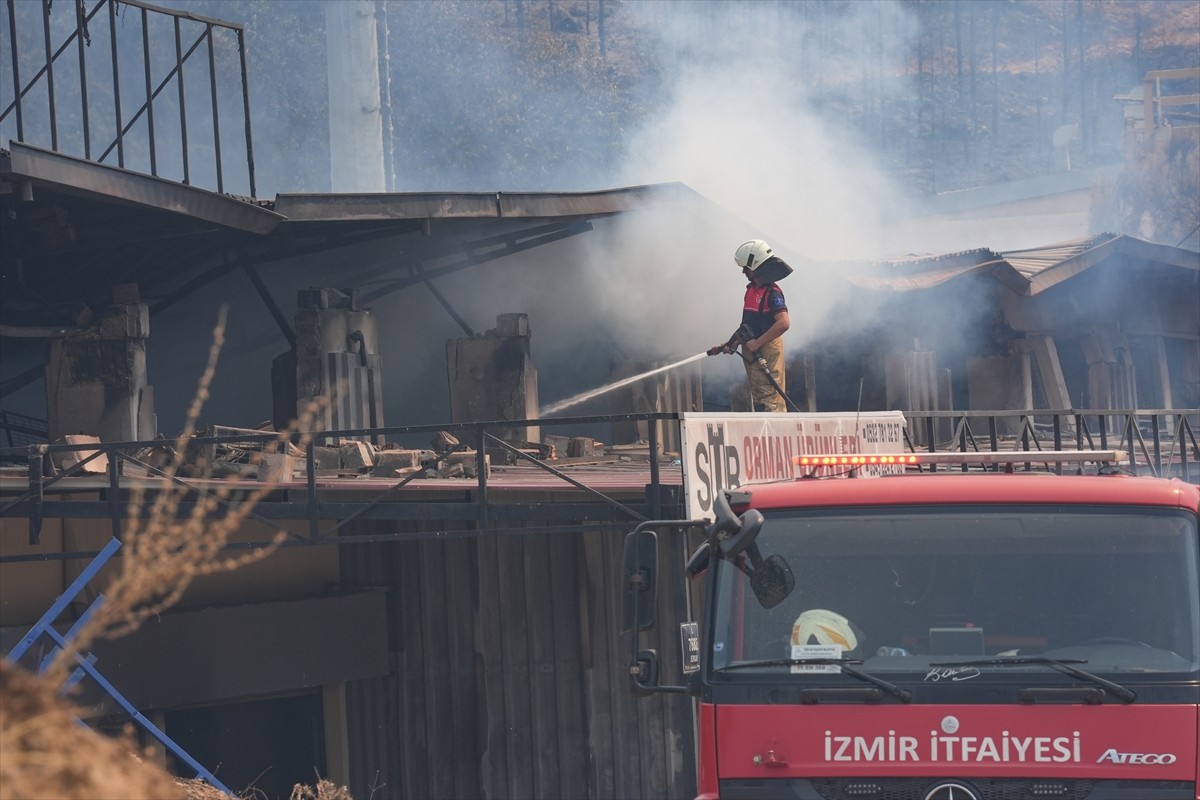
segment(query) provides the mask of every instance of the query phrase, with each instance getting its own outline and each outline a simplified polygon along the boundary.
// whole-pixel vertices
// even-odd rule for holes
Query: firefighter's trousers
[[[783,344],[781,339],[777,338],[764,345],[758,352],[764,359],[771,374],[780,388],[775,388],[757,360],[743,349],[742,353],[749,383],[753,410],[757,412],[787,412],[786,403],[781,393],[786,391]]]

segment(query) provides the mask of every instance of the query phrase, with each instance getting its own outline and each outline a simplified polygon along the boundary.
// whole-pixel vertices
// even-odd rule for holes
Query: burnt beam
[[[476,335],[472,328],[450,304],[426,273],[422,265],[418,263],[414,268],[417,274],[424,278],[424,282],[430,292],[439,303],[463,330],[468,337],[472,337]]]
[[[253,265],[247,262],[243,261],[241,265],[243,270],[253,285],[279,327],[281,332],[287,340],[290,347],[295,350],[296,342],[296,335],[282,310],[272,297],[268,288]]]
[[[593,230],[592,224],[585,220],[566,226],[560,226],[557,230],[521,240],[522,234],[514,234],[508,243],[494,250],[479,255],[473,252],[479,245],[472,244],[463,249],[465,254],[447,264],[434,270],[426,272],[421,275],[393,281],[363,296],[363,302],[368,303],[387,295],[419,283],[427,282],[430,278],[449,274],[532,249],[540,246],[572,237]]]

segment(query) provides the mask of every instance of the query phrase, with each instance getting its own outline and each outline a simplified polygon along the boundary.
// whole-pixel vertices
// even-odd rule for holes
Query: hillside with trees
[[[1200,66],[1200,6],[1192,0],[744,0],[380,0],[373,4],[378,40],[387,188],[396,191],[577,191],[641,180],[627,168],[637,155],[639,136],[679,103],[679,86],[700,69],[745,82],[748,98],[763,78],[790,87],[746,109],[748,136],[782,112],[818,118],[832,136],[853,142],[908,194],[918,196],[1121,163],[1126,157],[1126,118],[1118,97],[1138,90],[1147,71]],[[314,0],[158,0],[164,5],[245,24],[259,194],[328,190],[329,121],[324,2]],[[1138,189],[1132,179],[1116,189],[1103,214],[1122,225],[1160,180]],[[1154,170],[1174,178],[1190,164],[1186,151],[1159,155]],[[1164,197],[1194,203],[1195,186],[1175,185]],[[36,60],[39,41],[21,49]],[[121,25],[135,26],[127,6]]]

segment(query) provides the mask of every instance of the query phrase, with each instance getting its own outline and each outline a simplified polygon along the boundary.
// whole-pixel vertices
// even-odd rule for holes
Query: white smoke
[[[902,197],[866,146],[858,144],[852,131],[818,107],[818,98],[844,94],[849,101],[866,58],[903,83],[902,57],[916,28],[899,2],[847,3],[840,12],[809,16],[803,4],[699,3],[634,4],[622,8],[650,16],[643,28],[661,34],[657,50],[669,95],[648,126],[632,134],[629,159],[616,179],[617,186],[680,181],[709,201],[682,202],[619,218],[611,230],[587,238],[585,268],[579,270],[590,306],[615,340],[632,356],[659,358],[688,355],[725,340],[738,324],[744,280],[731,259],[737,246],[748,238],[765,238],[797,271],[782,283],[793,323],[784,344],[792,353],[809,340],[845,286],[822,263],[877,255],[880,220]],[[806,84],[802,53],[819,33],[825,42],[854,42],[843,65],[824,63],[820,73],[845,75],[845,86],[815,87]],[[735,376],[742,370],[736,358],[705,361],[705,372]]]
[[[775,244],[819,261],[871,256],[882,211],[897,204],[901,196],[867,147],[857,144],[854,132],[837,117],[815,107],[818,95],[841,95],[852,104],[862,66],[883,60],[887,74],[902,75],[902,56],[915,30],[901,5],[885,2],[846,4],[841,15],[822,10],[818,30],[823,39],[856,43],[842,65],[822,63],[821,74],[844,74],[842,86],[810,87],[799,53],[815,45],[817,19],[799,13],[800,4],[676,4],[662,25],[665,62],[674,65],[674,98],[634,140],[624,183],[680,180],[770,235]],[[886,20],[888,35],[870,36]]]

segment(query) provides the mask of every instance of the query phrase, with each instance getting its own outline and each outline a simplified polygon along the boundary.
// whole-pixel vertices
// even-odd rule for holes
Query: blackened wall
[[[681,695],[634,696],[629,689],[630,633],[621,631],[620,571],[625,530],[582,532],[573,533],[506,535],[502,529],[478,538],[344,546],[343,575],[347,584],[388,586],[392,672],[386,677],[350,682],[347,687],[351,790],[357,798],[663,798],[695,795],[695,763],[691,699]],[[686,607],[682,574],[683,533],[660,534],[659,625],[642,644],[660,652],[662,683],[679,683],[678,619]]]

